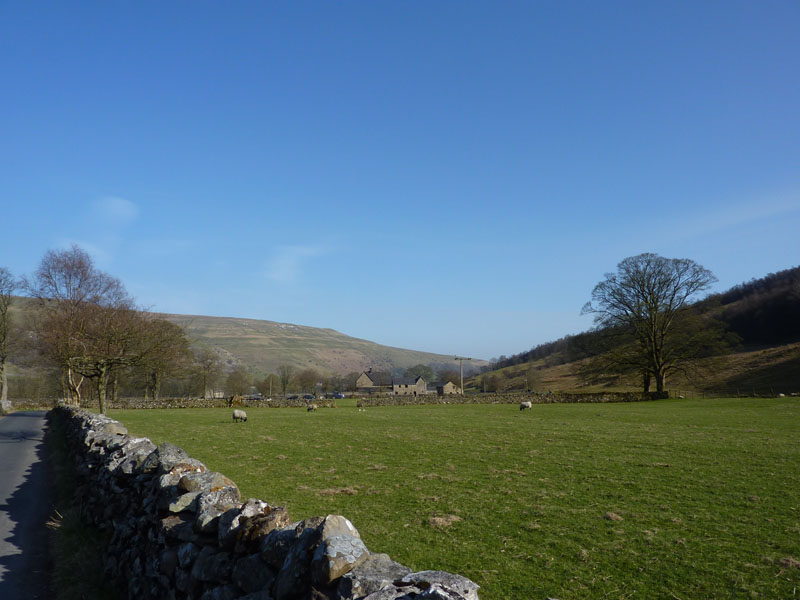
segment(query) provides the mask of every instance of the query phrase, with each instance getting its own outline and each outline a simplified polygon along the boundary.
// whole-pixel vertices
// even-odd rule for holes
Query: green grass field
[[[249,422],[233,425],[228,410],[118,411],[110,413],[136,434],[174,443],[238,483],[243,495],[286,506],[295,520],[334,512],[351,518],[371,551],[384,552],[415,570],[434,568],[464,574],[481,585],[481,600],[559,598],[791,598],[800,596],[800,450],[800,399],[675,400],[632,404],[539,405],[521,414],[515,405],[450,405],[374,408],[360,413],[353,405],[310,413],[302,409],[248,409]]]

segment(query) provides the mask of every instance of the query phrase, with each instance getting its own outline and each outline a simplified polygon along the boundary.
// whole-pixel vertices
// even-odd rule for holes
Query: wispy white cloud
[[[139,207],[134,203],[124,198],[113,196],[107,196],[95,201],[93,208],[96,213],[101,218],[111,225],[122,226],[127,225],[135,221],[139,214]]]
[[[697,216],[691,220],[691,224],[683,230],[684,235],[694,237],[772,218],[779,217],[800,211],[800,189],[787,192],[767,194],[742,201],[733,202],[726,206],[705,211],[698,211]]]
[[[307,264],[310,259],[327,253],[322,247],[315,246],[290,245],[278,247],[273,255],[267,262],[265,273],[267,278],[277,283],[292,283],[301,277],[303,267]]]

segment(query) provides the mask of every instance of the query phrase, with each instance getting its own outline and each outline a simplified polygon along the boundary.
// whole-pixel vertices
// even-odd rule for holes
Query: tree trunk
[[[97,388],[99,409],[101,414],[105,414],[106,412],[105,406],[106,396],[106,384],[107,386],[106,368],[102,367],[104,368],[100,368],[97,383]]]
[[[115,375],[113,380],[112,387],[112,402],[113,402],[115,406],[118,399],[119,385],[118,379],[118,375]]]
[[[651,382],[651,374],[647,371],[643,373],[643,386],[645,394],[650,392]]]
[[[85,378],[81,375],[80,381],[76,384],[71,367],[67,367],[67,383],[70,394],[70,398],[74,406],[79,407],[81,399],[80,388]]]
[[[666,375],[662,372],[656,373],[656,386],[657,392],[664,392],[665,390]]]
[[[7,371],[5,367],[4,361],[0,363],[0,414],[4,414],[11,411],[11,406],[8,400],[7,388],[8,386]]]
[[[155,402],[157,403],[159,399],[160,395],[161,377],[157,371],[153,376],[153,397]]]
[[[8,396],[7,391],[7,386],[8,382],[7,377],[7,371],[5,365],[5,361],[0,361],[0,404],[5,405],[7,401]]]

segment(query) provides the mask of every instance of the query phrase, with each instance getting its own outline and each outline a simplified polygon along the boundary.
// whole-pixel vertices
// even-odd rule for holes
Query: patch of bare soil
[[[429,526],[436,529],[445,529],[449,527],[456,522],[461,521],[461,518],[456,515],[452,515],[437,516],[429,517],[428,522]]]

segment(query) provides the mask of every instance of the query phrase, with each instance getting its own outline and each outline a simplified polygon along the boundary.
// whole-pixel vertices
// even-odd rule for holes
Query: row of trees
[[[356,381],[360,373],[354,372],[342,376],[322,373],[314,368],[298,369],[292,366],[284,364],[279,366],[276,373],[271,373],[261,379],[255,379],[242,367],[235,368],[226,378],[224,388],[229,395],[246,394],[253,387],[266,398],[276,394],[285,395],[290,392],[305,393],[324,393],[340,391],[356,391]]]
[[[32,336],[19,344],[29,346],[26,351],[37,356],[36,364],[47,366],[59,372],[62,396],[76,404],[80,403],[83,384],[88,381],[94,388],[101,412],[105,412],[106,400],[110,388],[115,394],[122,377],[145,380],[147,392],[157,395],[164,378],[190,357],[188,342],[181,328],[153,314],[138,308],[119,280],[97,269],[89,255],[74,244],[69,250],[47,252],[33,276],[15,279],[6,268],[0,269],[0,378],[3,400],[7,398],[8,389],[6,372],[11,324],[9,307],[15,290],[21,290],[34,299],[36,305],[30,316],[33,322],[27,326]]]

